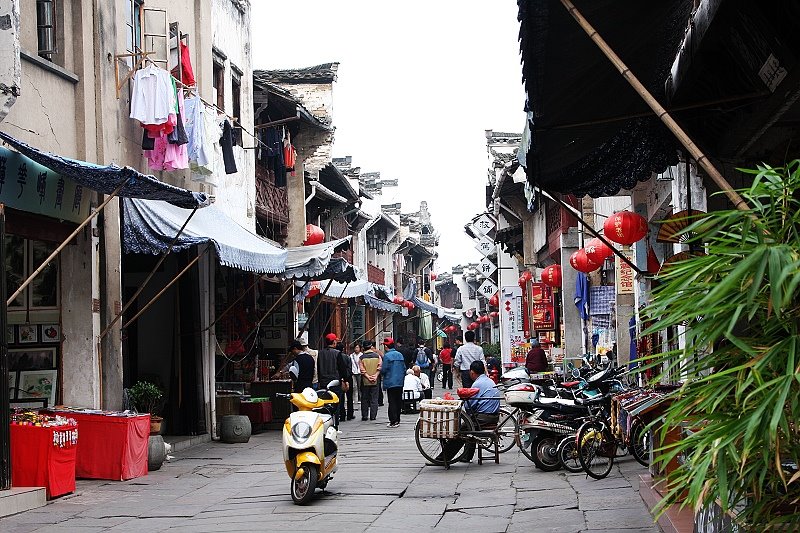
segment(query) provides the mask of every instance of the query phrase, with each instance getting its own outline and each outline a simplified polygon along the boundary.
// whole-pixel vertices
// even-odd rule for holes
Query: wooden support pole
[[[677,123],[666,110],[641,83],[626,65],[578,10],[570,0],[560,0],[562,4],[615,67],[687,150],[690,154],[727,196],[737,209],[745,211],[751,210],[743,198],[739,195],[682,128]]]

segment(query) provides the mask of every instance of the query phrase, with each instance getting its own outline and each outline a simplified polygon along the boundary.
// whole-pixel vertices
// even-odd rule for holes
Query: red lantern
[[[648,228],[647,221],[641,216],[635,213],[628,211],[620,211],[610,216],[604,224],[604,233],[606,237],[616,243],[628,245],[633,243],[645,237],[648,232]]]
[[[432,272],[430,274],[430,278],[433,282],[434,281],[437,279],[437,274]]]
[[[320,294],[320,290],[319,283],[318,281],[312,281],[309,285],[309,290],[306,296],[308,298],[310,298],[319,294]]]
[[[405,301],[403,297],[398,295],[397,295],[393,298],[392,302],[399,305],[403,305]]]
[[[588,258],[583,248],[573,253],[570,259],[570,264],[575,270],[586,273],[593,271],[600,267],[601,263],[595,263]]]
[[[551,287],[562,287],[562,275],[561,266],[557,264],[547,266],[542,272],[541,278],[543,283]]]
[[[490,313],[490,317],[493,319],[497,319],[499,317],[499,313],[497,311],[493,311]]]
[[[412,301],[408,301],[408,300],[404,302],[404,305],[409,311],[412,310],[416,307],[414,303]]]
[[[498,307],[499,305],[499,293],[495,293],[489,300],[489,305],[492,307]]]
[[[524,271],[521,275],[518,281],[519,286],[524,289],[528,282],[532,280],[533,277],[530,271]]]
[[[598,238],[594,238],[586,243],[584,249],[587,257],[594,263],[602,263],[607,258],[613,255],[613,250]]]
[[[324,242],[325,236],[324,231],[319,227],[315,225],[311,224],[306,224],[306,238],[302,245],[312,245],[319,244]]]

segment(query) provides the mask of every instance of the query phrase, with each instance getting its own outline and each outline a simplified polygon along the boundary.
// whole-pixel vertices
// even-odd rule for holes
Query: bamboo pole
[[[141,315],[150,307],[175,283],[193,266],[198,262],[201,258],[212,247],[208,246],[206,250],[200,253],[193,259],[160,291],[141,309],[128,321],[122,325],[122,329],[126,329],[128,327]]]
[[[743,199],[731,186],[706,156],[664,108],[641,83],[626,65],[578,10],[570,0],[560,0],[562,4],[615,67],[688,151],[691,155],[726,195],[738,210],[749,211],[750,209]]]
[[[20,286],[7,300],[7,305],[10,305],[16,298],[49,264],[77,235],[92,219],[96,217],[119,192],[127,182],[128,178],[122,181],[115,190],[109,194],[105,201],[92,212],[44,261]]]
[[[170,243],[166,251],[162,254],[157,263],[135,293],[126,303],[120,311],[100,334],[100,339],[104,338],[111,328],[122,318],[125,313],[143,291],[172,250],[177,241],[194,215],[199,207],[195,207],[183,225],[178,231]]]

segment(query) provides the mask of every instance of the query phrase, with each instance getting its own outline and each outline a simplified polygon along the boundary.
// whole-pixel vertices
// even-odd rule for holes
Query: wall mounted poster
[[[25,324],[18,326],[19,342],[23,344],[28,343],[38,343],[38,325]]]
[[[50,369],[52,370],[39,370],[23,371],[19,372],[18,399],[35,398],[43,398],[48,400],[47,406],[55,406],[57,386],[57,380],[58,370]]]
[[[61,332],[59,324],[43,324],[41,327],[42,334],[41,335],[41,342],[46,343],[58,343],[61,339]]]
[[[32,347],[30,348],[13,348],[8,350],[8,358],[9,370],[17,371],[34,370],[46,370],[53,369],[56,365],[56,347]]]

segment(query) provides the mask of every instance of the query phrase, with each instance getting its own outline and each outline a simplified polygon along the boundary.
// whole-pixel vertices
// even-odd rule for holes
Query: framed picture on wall
[[[9,404],[12,409],[16,408],[25,409],[42,409],[48,407],[48,400],[44,398],[30,398],[28,399],[19,399],[11,400]]]
[[[49,370],[55,368],[56,364],[56,347],[32,347],[30,348],[14,348],[8,350],[8,358],[9,370],[17,371],[38,370]]]
[[[60,342],[61,338],[61,330],[59,324],[43,324],[41,327],[41,343],[56,343]]]
[[[26,325],[19,325],[18,328],[19,339],[19,343],[24,344],[37,343],[39,339],[38,338],[38,325],[24,324]]]
[[[276,312],[272,314],[272,325],[275,327],[285,327],[287,324],[287,313],[283,312]]]
[[[9,371],[8,375],[9,385],[9,398],[12,399],[16,398],[17,386],[17,373],[13,371]]]
[[[52,369],[50,370],[37,370],[23,371],[19,372],[18,399],[39,398],[46,399],[49,406],[55,405],[56,398],[58,370]]]

